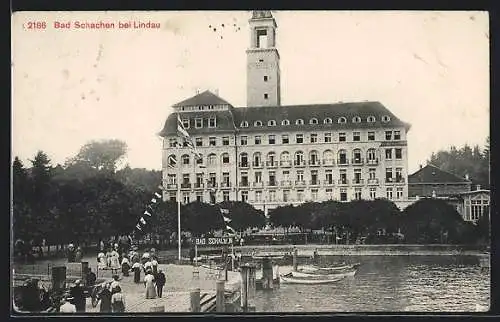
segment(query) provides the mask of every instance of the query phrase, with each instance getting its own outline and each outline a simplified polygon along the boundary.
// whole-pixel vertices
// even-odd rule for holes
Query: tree
[[[228,209],[230,214],[226,216],[232,220],[229,224],[232,228],[238,231],[244,230],[248,228],[259,227],[259,228],[265,226],[265,217],[263,211],[255,209],[253,206],[245,202],[237,201],[224,201],[219,204],[219,208]]]
[[[119,162],[125,157],[127,150],[127,146],[125,142],[118,140],[102,140],[100,141],[92,141],[84,145],[76,156],[70,160],[69,164],[83,163],[97,170],[103,170],[111,172],[115,172]]]
[[[205,203],[196,201],[183,206],[181,210],[181,229],[191,232],[195,237],[211,231],[225,228],[225,225],[219,209],[215,206]]]
[[[27,171],[18,157],[16,156],[12,166],[13,186],[12,190],[13,196],[13,225],[14,239],[24,239],[22,240],[30,239],[30,233],[33,229],[34,219],[32,216],[32,212],[28,200],[29,189],[31,185],[30,179]]]
[[[116,178],[126,185],[132,187],[136,190],[151,192],[156,191],[161,183],[161,177],[162,179],[161,171],[142,169],[136,168],[132,169],[127,165],[126,167],[116,172]]]

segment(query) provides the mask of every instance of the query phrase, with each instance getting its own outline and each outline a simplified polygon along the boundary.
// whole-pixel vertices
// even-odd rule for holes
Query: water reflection
[[[375,312],[379,311],[392,312],[410,311],[415,312],[463,312],[484,311],[488,309],[490,300],[490,271],[481,271],[477,263],[477,258],[472,256],[410,256],[352,256],[349,261],[362,263],[355,277],[346,279],[334,284],[318,285],[292,285],[282,284],[279,289],[267,292],[259,290],[256,295],[256,310],[262,312]],[[280,272],[284,273],[291,270],[291,266],[280,267]],[[332,257],[322,261],[338,262],[339,258]]]

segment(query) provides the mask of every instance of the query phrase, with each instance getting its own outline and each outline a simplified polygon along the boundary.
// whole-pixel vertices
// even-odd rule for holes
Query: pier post
[[[252,265],[249,266],[248,278],[248,282],[247,289],[248,289],[247,296],[247,301],[248,303],[247,308],[247,312],[255,312],[255,302],[256,280],[256,266]]]
[[[190,305],[191,312],[199,312],[201,311],[200,298],[200,290],[199,288],[195,288],[190,291],[190,299],[191,307]]]
[[[265,290],[273,289],[273,270],[272,263],[270,258],[266,256],[262,260],[262,289]]]
[[[62,290],[66,288],[66,267],[64,266],[56,266],[52,267],[51,277],[52,281],[52,286],[53,290]]]
[[[225,288],[225,281],[223,280],[217,280],[216,283],[216,312],[224,312],[225,310],[225,298],[224,294]]]
[[[248,306],[249,276],[250,267],[249,264],[244,264],[246,265],[241,266],[241,270],[240,274],[241,274],[240,300],[241,308],[243,312],[247,312]]]
[[[294,248],[293,253],[293,257],[292,261],[293,265],[293,271],[297,271],[297,260],[298,252],[297,248]]]

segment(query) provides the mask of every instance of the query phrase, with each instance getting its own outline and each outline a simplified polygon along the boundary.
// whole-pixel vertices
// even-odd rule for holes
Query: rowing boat
[[[338,276],[326,278],[318,278],[320,277],[314,278],[307,278],[295,277],[290,273],[285,275],[281,275],[280,278],[281,283],[288,284],[326,284],[337,282],[343,279],[345,277],[338,277]]]
[[[356,269],[351,269],[353,270],[342,272],[338,272],[329,274],[321,273],[308,273],[297,271],[293,271],[292,273],[293,277],[303,277],[308,278],[321,277],[325,278],[326,277],[351,277],[355,275],[356,273]]]
[[[357,264],[343,265],[331,267],[327,267],[307,266],[301,267],[298,271],[305,273],[329,274],[344,272],[354,270],[358,268],[360,264],[358,262]]]

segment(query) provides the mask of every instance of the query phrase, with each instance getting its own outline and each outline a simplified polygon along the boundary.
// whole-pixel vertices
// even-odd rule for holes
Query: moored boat
[[[350,265],[345,264],[331,267],[306,266],[300,268],[298,271],[304,273],[328,274],[330,274],[343,272],[347,272],[353,270],[355,270],[361,265],[358,263],[355,264],[348,264]]]
[[[355,275],[357,270],[355,269],[351,269],[353,270],[339,272],[335,272],[330,274],[320,273],[308,273],[297,271],[295,271],[291,272],[292,276],[295,277],[316,278],[315,277],[325,278],[328,277],[351,277]]]
[[[317,276],[313,278],[309,277],[306,278],[302,277],[295,277],[291,274],[293,273],[289,273],[285,275],[281,275],[280,278],[281,283],[288,284],[326,284],[338,282],[344,278],[344,276],[333,276],[335,277],[328,276],[330,277]]]

